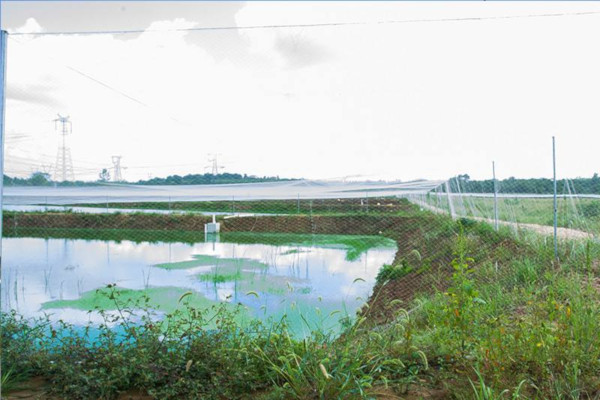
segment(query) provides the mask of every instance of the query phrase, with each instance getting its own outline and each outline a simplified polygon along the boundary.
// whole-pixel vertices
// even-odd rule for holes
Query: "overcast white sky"
[[[499,178],[551,176],[551,136],[556,135],[559,177],[589,176],[600,171],[600,53],[600,4],[592,2],[495,2],[491,3],[385,2],[378,3],[348,2],[184,2],[2,2],[2,27],[12,32],[84,31],[138,29],[154,31],[137,34],[13,36],[9,39],[7,111],[6,170],[9,175],[27,176],[33,171],[54,164],[59,138],[52,121],[58,113],[72,116],[73,134],[68,138],[77,179],[96,179],[101,168],[111,166],[110,156],[122,155],[126,179],[204,172],[208,153],[218,153],[226,171],[287,177],[324,178],[359,176],[365,179],[444,179],[460,173],[487,179],[495,159]],[[588,12],[599,12],[591,15],[348,26],[181,32],[153,32],[175,28],[454,18]]]

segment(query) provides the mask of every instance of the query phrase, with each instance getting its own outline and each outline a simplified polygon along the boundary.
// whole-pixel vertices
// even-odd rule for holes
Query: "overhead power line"
[[[64,64],[64,67],[104,87],[111,91],[112,91],[134,102],[147,108],[153,108],[147,104],[142,101],[135,98],[99,80],[73,67]]]
[[[600,11],[581,11],[583,12],[530,14],[518,15],[489,16],[427,19],[387,20],[373,21],[339,22],[312,23],[302,24],[281,24],[259,25],[233,26],[201,27],[164,29],[142,29],[120,30],[75,31],[28,32],[9,32],[10,36],[21,35],[38,36],[61,35],[92,35],[115,34],[132,34],[153,32],[157,33],[172,32],[209,31],[230,30],[244,30],[267,29],[290,28],[307,28],[373,25],[408,24],[421,23],[458,22],[495,20],[519,19],[575,16],[598,15]]]
[[[159,111],[158,109],[114,87],[74,67],[65,64],[45,54],[44,57],[73,72],[127,99],[150,110]],[[193,129],[198,129],[187,122],[178,119],[168,114],[165,114],[163,110],[159,110],[170,120],[184,126],[187,126]],[[9,38],[20,45],[24,46],[27,44],[15,38]]]

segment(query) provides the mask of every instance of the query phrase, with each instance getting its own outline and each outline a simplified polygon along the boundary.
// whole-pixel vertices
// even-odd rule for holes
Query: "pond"
[[[180,307],[179,298],[188,291],[193,292],[187,299],[195,306],[206,308],[219,303],[241,304],[247,318],[279,319],[286,315],[292,330],[299,335],[306,335],[313,329],[339,329],[339,318],[347,316],[353,317],[371,294],[377,273],[382,265],[393,261],[396,250],[395,241],[379,236],[320,235],[240,233],[223,233],[219,236],[201,237],[194,242],[177,242],[16,237],[3,239],[2,286],[2,311],[14,310],[28,318],[49,314],[52,320],[62,320],[75,325],[85,325],[90,321],[98,324],[102,319],[98,312],[88,312],[97,306],[108,311],[116,309],[115,304],[95,291],[109,284],[116,284],[121,298],[133,300],[148,295],[150,308],[158,310],[159,316]]]

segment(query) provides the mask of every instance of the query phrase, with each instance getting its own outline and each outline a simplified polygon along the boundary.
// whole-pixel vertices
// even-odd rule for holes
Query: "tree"
[[[103,182],[106,182],[110,180],[110,173],[107,168],[103,168],[99,175],[99,180]]]
[[[36,186],[46,186],[50,184],[51,183],[50,176],[48,173],[40,172],[34,172],[29,179],[31,185]]]

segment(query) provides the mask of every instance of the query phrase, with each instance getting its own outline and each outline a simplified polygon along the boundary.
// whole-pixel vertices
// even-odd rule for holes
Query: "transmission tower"
[[[209,153],[209,160],[208,158],[209,165],[205,167],[205,171],[206,170],[210,169],[212,175],[218,175],[220,170],[224,169],[226,167],[222,166],[219,166],[218,161],[218,155],[220,154],[214,154],[210,155]]]
[[[112,156],[113,170],[113,181],[118,182],[119,182],[123,181],[122,174],[121,160],[122,156]]]
[[[58,181],[74,181],[74,173],[70,149],[66,144],[66,136],[72,133],[72,126],[69,116],[64,117],[57,113],[58,118],[54,120],[55,124],[55,129],[57,129],[62,136],[62,146],[59,146],[54,171],[54,179]],[[57,127],[60,123],[60,129]]]

